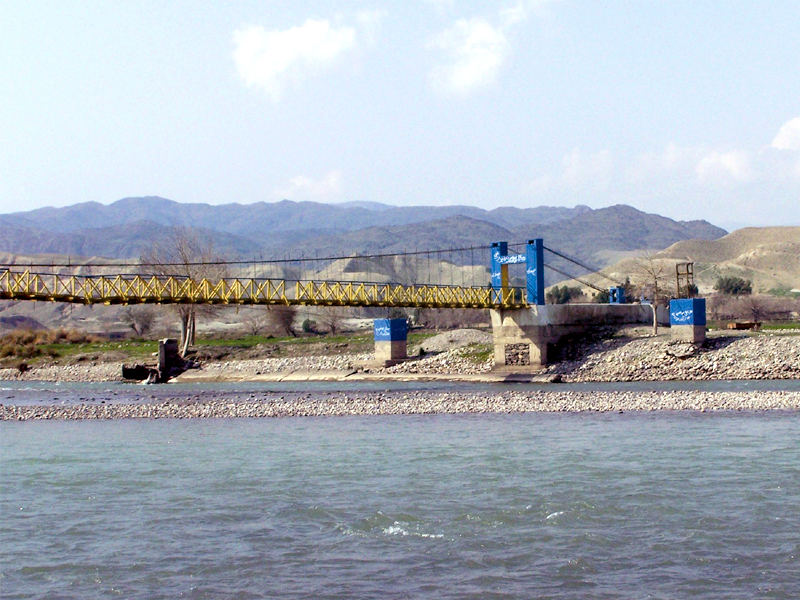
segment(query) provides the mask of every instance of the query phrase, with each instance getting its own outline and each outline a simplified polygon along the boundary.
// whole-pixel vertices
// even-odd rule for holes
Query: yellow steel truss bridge
[[[212,281],[170,276],[114,275],[108,276],[41,274],[28,271],[0,270],[0,299],[30,300],[91,304],[147,304],[288,305],[445,308],[520,308],[526,305],[523,290],[516,288],[493,289],[486,287],[477,287],[434,285],[406,285],[390,283],[371,283],[266,279],[226,278]]]

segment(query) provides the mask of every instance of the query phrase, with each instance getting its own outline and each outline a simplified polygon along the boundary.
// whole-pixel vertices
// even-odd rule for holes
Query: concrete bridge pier
[[[490,310],[493,332],[495,369],[518,372],[535,371],[552,362],[557,344],[565,337],[584,334],[593,328],[634,324],[647,324],[652,322],[651,307],[634,304],[567,304],[563,305],[535,305],[519,309],[494,309]]]

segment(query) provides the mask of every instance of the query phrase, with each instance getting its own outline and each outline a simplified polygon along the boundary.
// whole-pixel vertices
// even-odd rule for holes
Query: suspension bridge
[[[29,263],[0,265],[0,299],[114,305],[150,304],[271,305],[455,309],[489,309],[492,323],[495,366],[519,371],[551,362],[553,349],[563,337],[582,333],[591,327],[648,322],[652,313],[649,307],[624,303],[623,284],[563,252],[545,246],[541,238],[518,244],[498,241],[487,246],[323,258],[306,256],[230,261],[223,260],[142,262]],[[545,271],[549,269],[567,279],[606,294],[609,302],[545,306]],[[615,285],[605,289],[566,270],[577,267],[600,276]]]
[[[310,306],[517,309],[545,303],[544,269],[548,269],[600,291],[607,291],[543,260],[545,251],[559,260],[592,272],[591,267],[558,251],[545,247],[541,238],[522,244],[494,243],[488,246],[332,257],[289,257],[256,260],[142,263],[121,262],[0,264],[0,299],[115,305],[146,304],[275,305],[306,305]],[[518,264],[525,265],[524,277],[511,277],[509,267]],[[249,276],[226,276],[231,271],[250,272]],[[621,283],[612,279],[615,291]]]

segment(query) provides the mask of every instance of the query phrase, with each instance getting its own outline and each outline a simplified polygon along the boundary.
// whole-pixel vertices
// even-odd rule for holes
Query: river
[[[678,411],[657,413],[424,415],[287,419],[235,419],[0,422],[0,590],[3,598],[324,598],[715,598],[799,598],[800,582],[800,413],[792,411],[699,413]],[[115,385],[4,385],[3,397],[23,395],[30,402],[52,402],[53,391],[74,399],[107,392],[123,402],[130,387]]]

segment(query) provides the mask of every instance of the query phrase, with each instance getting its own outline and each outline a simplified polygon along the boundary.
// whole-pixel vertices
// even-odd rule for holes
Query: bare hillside
[[[757,249],[776,245],[776,250],[784,244],[800,244],[800,227],[762,227],[740,229],[715,240],[688,240],[677,242],[663,251],[658,255],[666,258],[685,259],[697,262],[710,263],[719,263],[738,259],[739,257],[753,252]]]
[[[754,291],[764,293],[774,288],[785,287],[792,289],[800,289],[800,227],[766,227],[741,229],[716,240],[693,240],[681,241],[654,255],[654,261],[662,264],[668,281],[673,282],[676,262],[694,262],[695,281],[701,293],[711,293],[719,276],[738,276],[752,281]],[[635,253],[602,270],[604,274],[615,280],[621,281],[628,277],[635,283],[642,278]],[[581,278],[603,288],[611,285],[612,281],[599,275],[591,275]],[[584,287],[580,282],[572,280],[564,283]],[[591,296],[593,291],[587,287],[586,292]]]
[[[678,242],[656,256],[677,261],[688,260],[695,262],[696,282],[701,289],[711,289],[719,276],[736,276],[751,280],[755,291],[764,292],[780,286],[800,289],[800,227],[764,227],[738,230],[717,240],[693,240]]]

